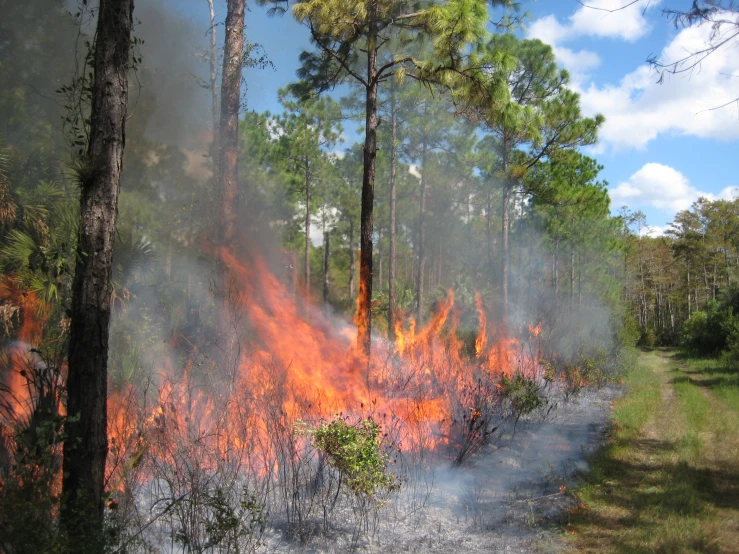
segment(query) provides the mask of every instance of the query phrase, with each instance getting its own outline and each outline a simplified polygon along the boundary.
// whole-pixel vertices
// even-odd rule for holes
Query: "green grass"
[[[574,534],[574,543],[584,551],[597,552],[638,553],[729,552],[739,541],[739,525],[725,523],[739,521],[739,508],[733,500],[739,460],[736,416],[732,403],[737,391],[732,385],[733,374],[711,365],[689,359],[679,363],[667,352],[642,353],[639,365],[626,375],[627,393],[614,407],[614,426],[607,443],[591,461],[591,469],[576,492],[581,506],[571,515],[568,531]]]
[[[703,380],[703,385],[710,389],[726,406],[734,411],[739,412],[739,367],[736,362],[732,362],[727,358],[712,359],[684,358],[684,362],[694,374],[699,376]]]
[[[642,359],[635,364],[632,370],[626,373],[624,381],[629,390],[628,394],[617,402],[614,411],[613,420],[616,432],[614,437],[622,441],[634,438],[641,430],[651,415],[658,407],[661,402],[659,377],[647,366],[648,359]],[[644,356],[653,357],[651,353]]]

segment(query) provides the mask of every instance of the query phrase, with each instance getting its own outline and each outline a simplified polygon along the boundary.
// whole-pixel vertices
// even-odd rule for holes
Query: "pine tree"
[[[81,548],[92,551],[102,551],[105,464],[108,449],[107,434],[107,381],[108,339],[111,311],[113,248],[118,211],[117,207],[123,156],[128,97],[128,78],[133,12],[133,0],[101,0],[98,15],[94,60],[94,73],[89,146],[79,173],[81,189],[81,222],[77,249],[78,254],[72,293],[67,389],[67,418],[65,433],[62,491],[64,500],[61,517],[69,539],[68,552],[79,552]]]
[[[377,146],[378,114],[378,93],[380,84],[394,75],[401,81],[408,77],[453,88],[459,97],[469,97],[473,91],[479,92],[482,72],[479,68],[469,69],[464,63],[469,45],[478,43],[485,37],[488,18],[486,2],[479,0],[449,0],[445,2],[432,2],[420,8],[415,2],[400,0],[305,0],[293,2],[292,7],[295,18],[309,28],[315,52],[303,52],[301,76],[309,82],[314,90],[324,91],[346,80],[356,81],[365,91],[365,128],[360,239],[360,281],[358,307],[358,347],[369,356],[371,341],[371,309],[373,266],[373,212]],[[389,47],[391,37],[403,33],[403,44],[410,44],[412,40],[429,41],[433,47],[433,58],[417,60],[410,51],[390,51],[389,61],[382,60],[383,51]],[[494,4],[510,5],[509,0],[494,0]],[[277,0],[278,5],[288,3]]]

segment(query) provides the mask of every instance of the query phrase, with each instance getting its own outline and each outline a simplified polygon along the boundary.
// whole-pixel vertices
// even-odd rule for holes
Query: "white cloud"
[[[554,15],[542,17],[531,24],[527,32],[527,37],[539,39],[543,42],[552,45],[557,60],[572,73],[573,81],[577,83],[584,79],[588,71],[600,65],[601,59],[596,53],[586,50],[575,51],[561,45],[568,41],[584,36],[607,38],[616,38],[628,41],[633,41],[645,35],[649,30],[649,24],[644,16],[645,8],[640,1],[623,9],[612,12],[605,11],[619,8],[624,5],[624,0],[589,0],[588,7],[582,6],[573,13],[563,25]],[[646,8],[650,9],[659,2],[647,3]]]
[[[688,179],[679,171],[669,166],[658,163],[647,163],[627,180],[608,191],[614,205],[626,205],[632,208],[651,206],[667,212],[675,212],[689,208],[693,202],[703,196],[709,200],[730,199],[736,196],[737,187],[726,187],[717,195],[699,190],[691,185]]]
[[[634,3],[623,9],[617,9],[624,6],[624,0],[588,0],[587,6],[580,6],[567,20],[564,25],[553,15],[545,16],[533,22],[528,29],[528,36],[538,38],[544,42],[551,44],[556,44],[583,36],[591,36],[607,38],[617,38],[632,42],[642,37],[649,31],[650,26],[645,16],[645,9],[649,10],[655,7],[658,1]],[[606,10],[618,10],[610,12]]]
[[[599,66],[601,62],[600,57],[594,52],[584,50],[574,51],[568,48],[558,46],[553,48],[557,60],[574,75],[580,75],[584,76],[588,71]]]
[[[570,33],[569,28],[559,23],[555,15],[549,15],[533,21],[527,30],[527,37],[538,39],[547,44],[555,45],[566,39]]]
[[[669,226],[646,226],[640,229],[640,236],[648,236],[654,238],[664,235],[669,228]]]
[[[645,16],[646,11],[653,9],[660,1],[627,3],[622,0],[589,0],[585,2],[589,7],[581,6],[570,18],[569,31],[572,36],[592,36],[616,38],[632,42],[644,36],[650,30],[650,26]]]
[[[644,10],[653,9],[658,2],[642,0],[616,12],[607,12],[581,6],[566,20],[561,21],[552,15],[533,21],[527,35],[551,44],[560,63],[572,73],[573,88],[581,94],[581,106],[585,115],[604,114],[606,121],[599,134],[601,142],[590,151],[595,155],[608,150],[641,149],[660,135],[678,135],[725,140],[739,139],[739,104],[731,102],[739,97],[739,58],[731,40],[727,46],[712,53],[693,72],[679,75],[665,75],[664,83],[658,84],[658,75],[646,64],[637,67],[617,83],[597,84],[590,81],[588,73],[601,64],[600,56],[589,50],[574,50],[565,46],[567,41],[582,37],[616,38],[632,42],[644,36],[650,29]],[[686,28],[677,33],[656,58],[667,65],[685,58],[689,53],[706,49],[712,30],[710,24]],[[613,9],[623,5],[623,0],[588,0],[588,5],[598,8]],[[725,19],[739,21],[737,13],[726,13]],[[735,27],[730,24],[725,32],[734,31]],[[713,109],[725,105],[724,109]]]
[[[625,76],[618,85],[599,86],[591,84],[581,92],[583,111],[587,114],[602,113],[607,118],[600,134],[601,140],[615,150],[627,148],[643,148],[659,135],[670,134],[727,140],[739,138],[739,119],[736,104],[730,105],[739,95],[739,58],[731,47],[714,51],[691,74],[677,75],[666,75],[664,84],[657,83],[657,75],[645,64]],[[691,27],[680,31],[657,58],[667,64],[684,58],[686,54],[705,48],[711,32],[709,25]],[[727,104],[723,109],[711,110]]]

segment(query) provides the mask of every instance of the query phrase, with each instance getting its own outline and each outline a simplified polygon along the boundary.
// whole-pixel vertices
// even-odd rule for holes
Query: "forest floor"
[[[641,354],[639,365],[628,375],[629,393],[615,404],[613,428],[606,445],[590,462],[591,467],[576,495],[581,504],[571,513],[567,531],[575,551],[611,553],[689,553],[739,553],[739,372],[715,360],[697,360],[683,357],[674,351],[657,350]]]

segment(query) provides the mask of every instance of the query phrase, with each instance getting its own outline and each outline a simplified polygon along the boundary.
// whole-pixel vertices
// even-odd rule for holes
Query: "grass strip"
[[[714,477],[701,465],[703,438],[716,422],[710,398],[686,374],[674,370],[665,353],[653,352],[640,355],[640,363],[625,377],[629,391],[615,406],[612,429],[606,445],[591,460],[591,471],[583,476],[582,484],[575,493],[580,505],[570,514],[567,530],[579,550],[591,552],[639,553],[654,552],[670,553],[721,552],[716,530],[723,515],[715,506]]]

